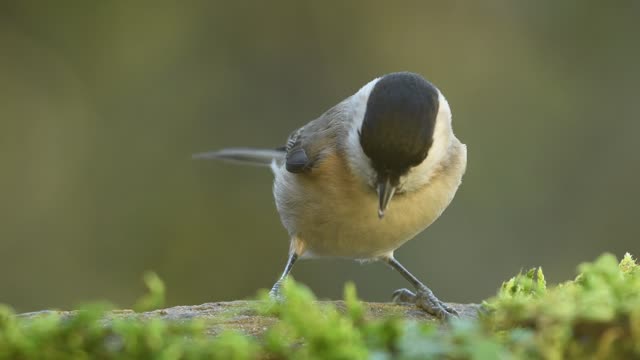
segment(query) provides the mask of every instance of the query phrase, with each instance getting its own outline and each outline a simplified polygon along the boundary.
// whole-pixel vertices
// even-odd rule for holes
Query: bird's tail
[[[270,166],[274,161],[282,161],[285,159],[286,153],[284,149],[267,149],[245,148],[227,148],[222,150],[193,154],[192,159],[218,159],[230,162],[244,164],[262,166]]]

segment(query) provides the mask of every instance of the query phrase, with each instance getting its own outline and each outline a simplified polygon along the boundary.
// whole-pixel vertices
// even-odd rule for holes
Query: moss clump
[[[148,272],[144,274],[144,282],[149,292],[140,298],[133,307],[134,311],[143,312],[159,308],[163,306],[165,302],[165,287],[164,283],[155,272]]]
[[[624,359],[640,357],[640,267],[628,253],[620,263],[611,255],[605,254],[592,263],[581,264],[577,279],[548,288],[541,269],[534,269],[520,274],[503,284],[497,295],[483,304],[487,311],[477,319],[457,319],[446,325],[408,320],[397,315],[381,320],[370,320],[352,285],[345,287],[345,308],[340,310],[333,305],[319,304],[308,289],[291,281],[284,284],[285,303],[272,303],[263,295],[259,312],[279,318],[260,339],[231,331],[212,337],[206,333],[207,323],[202,319],[179,322],[154,318],[144,321],[130,317],[117,317],[104,305],[94,305],[84,308],[72,317],[53,314],[31,318],[18,317],[7,307],[0,307],[0,359],[122,359],[250,359],[259,358],[282,359],[485,359],[515,358],[521,359],[582,359],[587,358]],[[161,306],[165,287],[157,277],[148,274],[146,281],[150,292],[138,304],[139,310]]]
[[[575,280],[566,282],[551,288],[547,288],[541,269],[533,269],[525,274],[521,274],[504,283],[497,296],[484,303],[492,311],[485,321],[498,331],[509,331],[513,329],[530,329],[534,335],[535,348],[541,357],[552,359],[572,358],[579,359],[594,356],[605,359],[640,357],[640,268],[630,254],[626,254],[619,264],[614,255],[606,254],[591,263],[584,263],[579,266],[579,274]]]

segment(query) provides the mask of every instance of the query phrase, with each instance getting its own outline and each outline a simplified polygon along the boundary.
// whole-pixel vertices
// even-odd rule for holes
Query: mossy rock
[[[139,321],[148,321],[152,319],[181,322],[197,320],[205,321],[206,327],[206,333],[212,336],[218,335],[224,331],[236,331],[242,334],[259,338],[268,329],[279,321],[277,316],[260,311],[264,304],[256,300],[240,300],[236,301],[208,303],[190,306],[178,306],[144,312],[136,312],[132,310],[113,310],[105,313],[106,322],[116,319],[125,319]],[[413,305],[375,302],[362,302],[365,321],[376,321],[394,317],[421,322],[440,323],[438,319]],[[460,318],[469,319],[477,318],[482,306],[478,304],[452,304],[448,304],[458,312]],[[58,311],[46,310],[37,312],[25,313],[17,315],[24,319],[34,319],[55,314],[63,319],[68,319],[77,315],[78,311]],[[348,307],[344,300],[338,301],[317,301],[315,305],[321,308],[334,307],[344,315]]]
[[[548,287],[541,269],[532,269],[505,282],[496,296],[479,305],[452,305],[462,316],[444,325],[411,305],[359,302],[353,284],[345,287],[345,301],[318,301],[307,288],[290,281],[283,285],[284,303],[269,302],[265,292],[256,301],[240,301],[176,307],[150,311],[141,311],[162,304],[164,286],[156,276],[147,276],[146,281],[150,291],[136,305],[136,310],[111,310],[104,305],[95,304],[73,312],[50,311],[16,315],[7,307],[0,306],[0,359],[151,359],[251,359],[262,358],[285,359],[616,359],[640,359],[640,267],[628,253],[619,263],[613,255],[605,254],[593,262],[580,265],[577,279]]]

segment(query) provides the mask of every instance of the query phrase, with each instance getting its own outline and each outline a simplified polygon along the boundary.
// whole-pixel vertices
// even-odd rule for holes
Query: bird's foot
[[[437,317],[442,320],[449,320],[454,317],[458,317],[458,312],[448,305],[437,298],[430,289],[425,287],[420,289],[415,293],[405,288],[397,290],[393,293],[392,298],[393,302],[398,303],[407,303],[414,304],[428,313]]]
[[[273,286],[269,293],[269,298],[274,301],[280,303],[284,302],[284,297],[280,290],[281,284],[280,280],[273,285]]]

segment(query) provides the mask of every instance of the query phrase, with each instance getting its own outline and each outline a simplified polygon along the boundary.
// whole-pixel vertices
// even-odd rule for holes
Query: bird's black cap
[[[417,74],[406,72],[387,74],[376,83],[369,96],[366,110],[360,134],[360,143],[364,152],[371,160],[371,165],[380,177],[390,177],[392,182],[395,182],[412,167],[418,165],[426,158],[433,141],[433,134],[439,106],[439,96],[438,91],[433,85]]]

